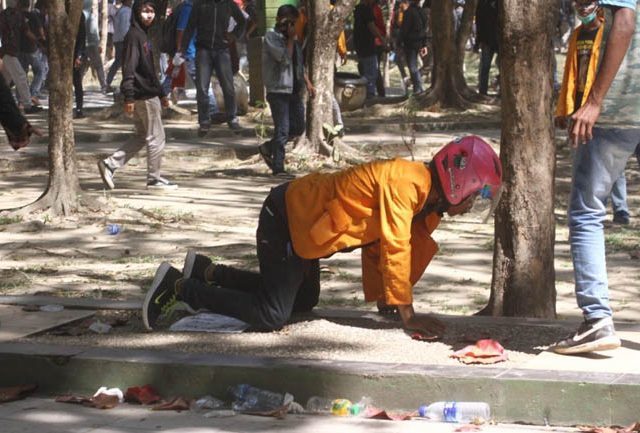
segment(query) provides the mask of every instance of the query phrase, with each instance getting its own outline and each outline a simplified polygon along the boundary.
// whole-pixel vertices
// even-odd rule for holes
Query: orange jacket
[[[412,303],[412,287],[422,275],[426,267],[437,250],[437,245],[430,235],[439,223],[441,217],[433,213],[424,218],[413,218],[422,210],[431,189],[431,172],[424,163],[398,159],[368,163],[338,173],[314,173],[291,182],[286,193],[286,204],[289,228],[294,250],[301,257],[311,259],[329,256],[338,251],[362,247],[363,286],[366,301],[381,300],[390,305],[407,305]]]
[[[574,30],[570,39],[565,63],[565,67],[563,81],[558,100],[555,115],[557,117],[565,117],[573,114],[579,107],[575,107],[575,101],[577,89],[578,60],[577,57],[577,38],[582,28],[582,24]],[[603,21],[596,34],[594,42],[593,49],[589,62],[585,87],[582,99],[583,105],[591,90],[597,71],[603,34],[605,25]],[[604,20],[601,17],[596,19]]]

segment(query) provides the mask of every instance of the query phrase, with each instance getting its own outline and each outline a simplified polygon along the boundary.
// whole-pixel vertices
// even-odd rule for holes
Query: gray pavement
[[[52,399],[36,398],[28,398],[24,400],[0,405],[0,430],[4,433],[129,433],[160,432],[171,433],[275,432],[282,433],[339,433],[343,432],[354,433],[368,432],[387,433],[448,433],[456,431],[462,425],[434,422],[422,419],[406,421],[393,421],[335,417],[330,415],[288,415],[282,419],[243,415],[238,415],[220,418],[207,418],[203,414],[191,412],[155,412],[144,407],[127,404],[123,404],[109,410],[102,410],[69,404],[57,403]],[[481,426],[481,431],[488,433],[519,433],[574,432],[579,430],[572,428],[542,427],[519,425],[499,424]]]

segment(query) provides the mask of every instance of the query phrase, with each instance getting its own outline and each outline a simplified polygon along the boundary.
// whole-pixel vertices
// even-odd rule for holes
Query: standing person
[[[605,11],[605,25],[611,29],[603,32],[601,62],[587,96],[578,110],[571,115],[570,138],[575,150],[573,161],[572,188],[569,202],[568,217],[577,302],[583,313],[584,321],[574,335],[555,344],[552,350],[563,355],[613,349],[619,347],[621,343],[615,332],[609,300],[603,223],[606,217],[605,200],[611,191],[613,183],[622,175],[628,160],[634,152],[638,153],[640,141],[640,105],[637,100],[640,89],[640,33],[634,30],[638,27],[637,0],[603,0],[597,1],[577,0],[576,7],[582,17],[596,17],[598,7],[602,6]]]
[[[0,37],[2,44],[0,49],[3,54],[3,73],[5,81],[9,84],[12,82],[15,84],[19,102],[26,114],[31,114],[39,112],[43,109],[32,103],[26,74],[19,60],[19,56],[21,49],[20,44],[22,39],[21,35],[25,34],[33,40],[35,40],[35,36],[30,31],[22,11],[16,7],[16,0],[9,0],[7,3],[7,8],[0,13]]]
[[[108,29],[107,38],[107,48],[106,59],[110,60],[115,57],[113,36],[115,31],[114,24],[114,20],[115,16],[119,9],[122,5],[122,0],[102,0],[104,1],[108,1],[107,11],[108,19],[107,25]]]
[[[74,47],[74,61],[72,77],[74,90],[75,102],[76,106],[73,115],[74,118],[79,119],[84,118],[83,109],[84,92],[83,89],[83,74],[82,67],[86,53],[86,24],[84,14],[81,14],[79,22],[79,26]]]
[[[147,189],[175,189],[178,185],[160,176],[160,172],[165,142],[165,134],[161,116],[161,108],[170,105],[167,96],[163,92],[155,67],[155,61],[151,44],[147,34],[156,17],[156,2],[151,0],[137,0],[133,5],[131,27],[124,40],[123,75],[121,91],[124,97],[124,112],[134,115],[135,133],[123,146],[107,158],[98,162],[98,166],[102,180],[108,189],[114,189],[113,177],[116,170],[125,166],[128,161],[146,145],[147,155]]]
[[[367,79],[367,98],[373,98],[376,94],[376,84],[379,74],[375,40],[376,36],[386,44],[386,39],[380,32],[375,24],[375,17],[373,11],[373,5],[375,0],[361,0],[354,10],[354,23],[353,36],[355,49],[358,59],[358,67],[359,73]]]
[[[233,0],[202,0],[194,4],[187,27],[184,32],[180,54],[186,52],[194,32],[196,32],[196,94],[198,110],[199,136],[207,135],[211,124],[209,91],[212,73],[214,69],[223,93],[227,123],[230,129],[237,132],[242,130],[237,117],[237,108],[229,46],[229,41],[239,39],[244,32],[246,21],[244,14]],[[232,32],[228,32],[231,17],[237,23]]]
[[[376,51],[378,72],[377,71],[376,90],[379,97],[386,97],[386,92],[383,75],[381,71],[381,62],[383,61],[384,55],[387,51],[387,46],[385,41],[377,37],[375,39],[375,47]],[[382,10],[379,3],[379,0],[375,0],[372,7],[375,24],[379,32],[386,38],[386,27]]]
[[[213,312],[237,318],[248,323],[256,330],[268,331],[281,328],[295,312],[310,311],[317,305],[320,292],[319,259],[358,248],[362,248],[362,281],[366,302],[378,302],[378,308],[396,306],[404,329],[417,331],[430,338],[441,337],[445,325],[433,316],[416,314],[413,307],[412,289],[437,251],[437,245],[431,236],[446,211],[451,217],[470,211],[477,196],[493,199],[501,184],[501,167],[499,158],[487,143],[478,137],[470,136],[445,145],[429,163],[399,159],[372,162],[334,173],[313,173],[274,188],[265,200],[259,218],[256,236],[260,273],[249,272],[215,264],[207,257],[189,251],[182,273],[165,262],[159,268],[143,303],[143,322],[148,329],[155,328],[159,317],[170,310],[177,299],[194,309],[205,308]]]
[[[409,0],[409,6],[404,12],[402,24],[400,31],[400,36],[404,50],[406,60],[410,73],[414,94],[418,95],[423,93],[424,89],[418,65],[418,55],[423,57],[426,56],[427,46],[427,19],[425,11],[419,5],[419,0]]]
[[[499,26],[498,19],[498,0],[479,0],[477,6],[475,18],[477,35],[476,40],[481,52],[479,75],[479,93],[486,96],[488,91],[489,81],[489,75],[494,55],[498,54],[498,30]]]
[[[404,17],[404,13],[409,6],[409,0],[400,0],[398,4],[396,13],[393,21],[392,34],[394,43],[395,59],[396,64],[400,73],[406,96],[409,94],[409,85],[410,77],[408,76],[406,71],[407,65],[402,42],[400,31]]]
[[[577,7],[576,12],[582,24],[573,31],[569,38],[567,55],[565,63],[563,82],[560,91],[556,112],[556,125],[566,129],[568,116],[572,114],[581,106],[583,101],[587,98],[595,77],[600,58],[600,51],[604,29],[604,18],[601,13],[596,16],[592,15],[589,8]],[[624,173],[612,184],[611,196],[614,213],[613,223],[629,225],[630,219],[626,195],[626,181]],[[602,12],[599,7],[598,12]]]
[[[86,69],[89,65],[96,73],[102,93],[107,93],[114,90],[107,87],[101,55],[100,38],[98,17],[93,16],[92,9],[93,0],[84,0],[83,9],[86,25],[86,34],[87,34],[85,63],[83,66],[83,77],[86,72]]]
[[[265,36],[262,54],[264,81],[267,93],[267,100],[271,110],[274,126],[274,134],[272,139],[259,146],[259,153],[272,171],[273,175],[287,175],[284,165],[285,159],[285,146],[289,137],[301,135],[305,128],[305,116],[302,95],[305,85],[310,97],[314,96],[315,90],[305,75],[302,51],[301,45],[297,42],[297,35],[295,31],[295,23],[298,17],[298,10],[294,6],[284,5],[278,8],[275,29],[270,29]]]
[[[131,6],[134,0],[124,0],[120,8],[118,9],[113,18],[113,41],[115,52],[114,60],[109,69],[106,80],[107,87],[110,87],[117,72],[120,68],[122,64],[124,41],[126,35],[129,30],[131,22]]]
[[[172,68],[180,68],[184,64],[185,71],[195,85],[196,81],[196,51],[195,42],[196,34],[194,33],[190,40],[186,50],[181,54],[174,55],[172,62]],[[173,13],[178,13],[175,30],[176,34],[175,38],[176,42],[175,53],[179,53],[182,49],[184,34],[190,18],[193,7],[193,0],[185,0],[180,5]],[[208,96],[209,98],[209,117],[211,122],[215,124],[224,123],[226,120],[226,115],[219,112],[216,98],[214,94],[211,86],[209,86]],[[173,74],[167,74],[162,84],[165,93],[174,95],[177,102],[177,94],[172,93]]]
[[[43,60],[43,55],[41,47],[45,47],[46,41],[43,24],[41,21],[39,13],[30,10],[30,0],[19,0],[19,4],[27,23],[26,28],[28,31],[22,33],[22,39],[20,43],[21,49],[19,55],[21,64],[26,75],[30,66],[33,71],[33,79],[30,86],[30,92],[33,105],[39,105],[38,95],[39,95],[47,74],[46,64]]]

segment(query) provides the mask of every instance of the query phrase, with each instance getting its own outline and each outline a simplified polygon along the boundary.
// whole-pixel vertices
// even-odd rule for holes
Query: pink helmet
[[[456,205],[472,194],[479,192],[483,198],[494,199],[501,185],[502,169],[500,159],[493,149],[481,137],[471,135],[463,138],[459,138],[445,145],[434,157],[432,162],[435,166],[443,191],[448,202],[452,205]]]

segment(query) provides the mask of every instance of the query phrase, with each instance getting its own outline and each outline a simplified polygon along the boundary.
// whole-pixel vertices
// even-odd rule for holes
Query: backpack
[[[165,53],[171,56],[174,56],[176,52],[176,34],[177,22],[182,10],[184,3],[180,3],[173,11],[172,14],[166,17],[161,28],[161,37],[159,47],[160,52]]]

